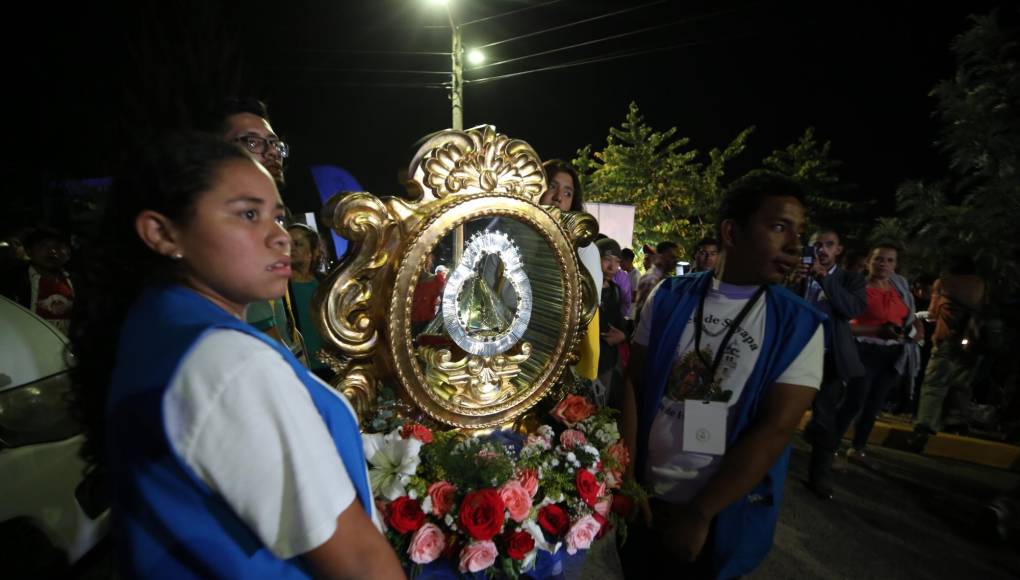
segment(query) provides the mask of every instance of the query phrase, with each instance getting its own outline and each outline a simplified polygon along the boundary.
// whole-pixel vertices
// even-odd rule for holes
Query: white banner
[[[632,248],[635,210],[634,206],[606,203],[584,203],[585,211],[594,216],[599,221],[599,232],[618,242],[621,248]]]

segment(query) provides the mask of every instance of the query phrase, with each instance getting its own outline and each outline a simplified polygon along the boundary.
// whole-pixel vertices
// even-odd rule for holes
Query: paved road
[[[751,579],[802,578],[832,579],[841,578],[882,579],[983,578],[1020,578],[1020,541],[1014,536],[1008,545],[996,545],[984,540],[977,518],[985,501],[1020,484],[1020,474],[881,448],[871,450],[880,467],[877,472],[853,465],[838,478],[837,498],[829,502],[818,501],[802,484],[807,474],[808,447],[797,439],[774,549]]]
[[[797,579],[943,579],[980,578],[984,580],[1020,578],[1020,538],[1013,537],[1007,546],[984,541],[976,518],[986,500],[1020,484],[1020,474],[1011,472],[881,448],[872,451],[881,471],[872,471],[852,464],[838,479],[837,497],[825,503],[810,493],[803,484],[807,474],[808,448],[798,436],[794,443],[794,451],[774,547],[765,562],[749,577],[753,580]],[[611,580],[621,579],[618,562],[608,545],[596,547],[584,577]]]

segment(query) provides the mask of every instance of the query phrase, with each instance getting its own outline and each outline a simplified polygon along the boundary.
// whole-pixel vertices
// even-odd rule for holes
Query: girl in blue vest
[[[179,133],[153,143],[126,167],[130,170],[115,186],[81,295],[82,303],[71,332],[76,361],[77,404],[87,429],[86,460],[105,469],[110,486],[117,562],[123,577],[178,578],[403,577],[397,560],[377,526],[357,421],[346,399],[313,376],[283,346],[243,322],[247,304],[282,297],[290,276],[290,239],[283,227],[284,207],[270,174],[245,152],[212,136]]]

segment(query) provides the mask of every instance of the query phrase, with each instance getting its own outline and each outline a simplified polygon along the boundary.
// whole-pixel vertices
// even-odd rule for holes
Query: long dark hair
[[[584,198],[582,186],[577,171],[569,162],[559,159],[549,159],[543,163],[543,167],[546,173],[547,180],[551,183],[557,173],[567,173],[572,179],[574,191],[569,212],[580,212],[584,211]]]
[[[84,430],[85,442],[80,455],[93,467],[102,463],[104,448],[105,400],[116,358],[120,330],[129,307],[146,286],[177,280],[177,268],[173,261],[150,250],[137,235],[134,224],[136,217],[144,210],[155,210],[181,226],[187,225],[192,216],[195,200],[216,183],[219,169],[230,160],[252,160],[247,153],[213,135],[192,132],[167,134],[134,153],[126,163],[121,177],[116,180],[105,208],[98,236],[87,244],[81,279],[76,286],[76,297],[69,335],[74,364],[71,375],[74,385],[72,407]]]

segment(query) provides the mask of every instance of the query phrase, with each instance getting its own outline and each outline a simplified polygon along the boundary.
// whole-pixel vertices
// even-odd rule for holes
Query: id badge
[[[727,403],[718,401],[712,402],[687,398],[684,402],[683,442],[682,451],[700,453],[714,455],[725,455],[728,409]]]

